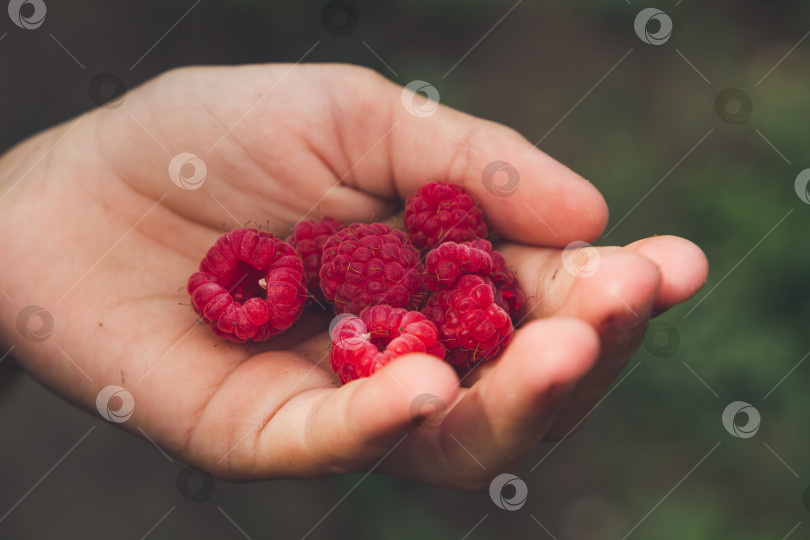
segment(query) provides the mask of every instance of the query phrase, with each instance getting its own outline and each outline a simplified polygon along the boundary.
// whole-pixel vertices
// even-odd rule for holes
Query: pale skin
[[[562,248],[574,240],[595,241],[608,221],[607,206],[595,187],[506,127],[441,106],[427,119],[412,115],[401,105],[401,88],[366,69],[340,65],[270,66],[177,69],[130,92],[118,108],[97,110],[28,139],[0,158],[0,255],[5,265],[0,284],[0,340],[35,378],[70,401],[96,414],[96,396],[106,385],[121,385],[134,396],[134,414],[120,426],[140,436],[139,427],[164,449],[220,477],[247,480],[299,477],[368,470],[453,489],[482,490],[497,473],[515,470],[538,441],[559,439],[575,431],[639,346],[649,319],[697,293],[707,277],[707,261],[699,248],[684,239],[666,236],[644,239],[624,247],[603,247],[595,275],[578,278],[561,265]],[[345,222],[391,219],[397,201],[429,180],[462,184],[479,200],[492,229],[506,239],[500,246],[527,295],[526,318],[501,357],[473,372],[462,383],[450,365],[422,353],[401,357],[370,378],[339,386],[327,363],[329,314],[305,316],[285,335],[264,345],[229,345],[211,336],[189,307],[184,283],[220,233],[248,222],[284,237],[299,219],[332,216]],[[204,160],[209,174],[202,188],[190,192],[174,185],[166,172],[170,159],[179,152],[192,152]],[[496,197],[483,188],[480,171],[493,160],[509,161],[520,173],[519,190],[509,198]],[[42,306],[55,317],[54,333],[44,342],[25,341],[16,330],[17,313],[30,304]],[[447,405],[444,410],[425,407],[414,421],[412,402],[430,393]]]

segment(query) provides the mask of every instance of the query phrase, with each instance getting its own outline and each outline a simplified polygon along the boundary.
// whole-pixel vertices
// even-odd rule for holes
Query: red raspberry
[[[448,349],[446,360],[453,365],[460,367],[468,367],[480,361],[494,358],[511,339],[514,333],[513,325],[506,311],[496,304],[494,292],[488,278],[471,274],[461,277],[453,287],[441,289],[430,296],[421,312],[438,327],[440,341]]]
[[[417,251],[411,244],[406,234],[381,223],[365,224],[356,223],[340,230],[328,239],[324,245],[320,272],[321,288],[327,300],[334,302],[335,314],[346,313],[358,314],[366,307],[383,304],[398,308],[417,309],[423,300],[421,273],[425,270]]]
[[[419,312],[396,308],[386,305],[376,305],[362,310],[359,317],[351,315],[345,316],[336,324],[332,333],[332,346],[330,352],[330,360],[333,371],[339,375],[341,382],[345,383],[358,378],[369,376],[399,356],[414,352],[424,352],[444,359],[445,349],[438,340],[438,331],[435,325]]]
[[[486,282],[492,285],[496,304],[506,311],[509,315],[514,315],[520,310],[525,302],[524,296],[513,273],[507,268],[505,260],[501,253],[493,249],[490,241],[480,239],[458,244],[447,241],[428,253],[426,259],[426,270],[422,280],[430,291],[453,287],[463,275],[474,274],[484,277]]]
[[[404,223],[415,245],[421,249],[433,249],[444,241],[463,242],[485,237],[489,230],[483,218],[483,214],[477,203],[463,187],[454,184],[438,183],[430,183],[424,185],[407,198],[405,212]]]
[[[513,272],[507,267],[505,259],[501,253],[493,248],[489,241],[482,239],[464,243],[464,244],[477,249],[485,251],[491,256],[493,263],[493,270],[488,276],[492,281],[495,287],[495,301],[501,307],[511,316],[515,315],[522,308],[525,303],[525,297]]]
[[[427,254],[425,264],[426,268],[423,278],[426,287],[433,292],[443,288],[452,287],[463,275],[472,274],[487,276],[493,272],[494,262],[490,253],[476,247],[472,247],[467,243],[460,244],[453,242],[445,242]]]
[[[219,238],[200,263],[199,271],[190,276],[187,288],[195,311],[209,327],[215,336],[238,343],[250,340],[258,342],[266,340],[290,327],[302,312],[306,296],[303,281],[303,266],[300,258],[290,245],[268,233],[250,229],[240,228],[227,233]]]
[[[289,244],[293,246],[303,261],[307,290],[314,296],[322,297],[320,286],[319,272],[321,265],[321,258],[323,245],[329,237],[345,226],[339,221],[330,217],[326,217],[320,221],[307,220],[297,224],[293,232],[286,240]]]

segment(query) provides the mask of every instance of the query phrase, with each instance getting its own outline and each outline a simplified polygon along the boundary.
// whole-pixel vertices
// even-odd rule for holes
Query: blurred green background
[[[586,540],[630,537],[655,540],[810,538],[810,502],[802,499],[810,483],[807,385],[810,381],[808,275],[810,249],[801,247],[801,231],[810,229],[810,208],[795,194],[794,179],[810,165],[810,39],[810,4],[802,1],[713,1],[564,0],[538,2],[402,1],[395,6],[351,1],[359,21],[346,37],[331,34],[321,21],[325,2],[202,1],[129,3],[77,0],[66,5],[49,2],[46,23],[37,31],[24,31],[0,16],[0,63],[4,68],[0,90],[1,148],[94,106],[87,92],[90,79],[102,70],[117,75],[130,87],[179,65],[295,61],[320,39],[307,61],[356,63],[372,67],[402,85],[419,78],[436,86],[444,104],[512,126],[545,151],[592,181],[605,195],[612,213],[604,244],[620,244],[654,234],[684,235],[704,248],[712,265],[708,284],[695,299],[663,315],[617,385],[578,435],[558,445],[542,444],[515,473],[527,483],[530,495],[522,510],[499,510],[486,494],[460,494],[375,476],[352,475],[314,480],[235,484],[216,481],[210,498],[199,503],[186,499],[175,484],[184,465],[167,459],[149,444],[76,410],[43,390],[8,359],[1,363],[0,421],[6,438],[0,453],[0,513],[5,513],[92,424],[98,429],[0,523],[0,538],[106,537],[297,538],[549,538]],[[658,7],[672,19],[674,31],[666,43],[650,46],[637,37],[633,20],[644,7]],[[721,424],[722,411],[733,401],[746,401],[761,413],[761,428],[752,438],[734,438]],[[190,7],[195,6],[133,70],[129,69]],[[726,88],[737,88],[736,98],[717,102]],[[57,40],[84,66],[83,70],[59,47]]]

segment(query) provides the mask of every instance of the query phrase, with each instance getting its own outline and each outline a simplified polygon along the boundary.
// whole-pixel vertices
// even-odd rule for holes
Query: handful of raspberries
[[[513,318],[524,305],[524,295],[501,254],[485,238],[489,230],[478,204],[463,187],[444,183],[427,183],[407,199],[404,220],[407,234],[381,223],[344,225],[331,217],[299,223],[285,241],[254,229],[236,229],[220,237],[187,283],[193,309],[216,337],[238,343],[265,341],[291,327],[312,297],[330,301],[337,316],[331,328],[330,363],[343,383],[370,375],[399,356],[416,351],[437,356],[462,370],[497,356],[514,334]]]

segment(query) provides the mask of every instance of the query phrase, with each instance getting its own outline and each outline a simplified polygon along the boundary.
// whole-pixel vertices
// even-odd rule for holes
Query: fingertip
[[[519,180],[513,195],[505,195],[497,190],[479,190],[485,213],[494,214],[495,224],[501,226],[500,232],[511,240],[561,247],[578,240],[594,241],[602,234],[609,220],[608,206],[601,192],[590,182],[563,164],[533,146],[524,138],[515,132],[512,137],[502,137],[502,141],[509,140],[511,147],[502,149],[501,154],[515,156],[513,164]],[[497,145],[495,140],[481,147],[492,149]],[[483,182],[485,175],[481,173],[479,183]]]
[[[564,246],[575,241],[593,242],[603,233],[609,221],[609,210],[605,198],[595,185],[568,167],[542,151],[536,149],[527,155],[527,162],[524,167],[545,172],[543,176],[546,183],[546,189],[551,188],[557,193],[549,193],[546,203],[549,207],[544,211],[549,215],[559,215],[559,224],[555,232],[555,242],[548,245]],[[537,203],[540,197],[527,200],[529,204]],[[577,219],[565,219],[574,215]]]
[[[532,360],[521,365],[527,381],[543,382],[546,386],[551,379],[557,386],[568,387],[575,383],[593,367],[599,354],[600,346],[599,335],[593,327],[582,320],[571,318],[552,318],[532,321],[524,326],[516,333],[515,338],[507,354],[511,352],[521,356],[528,356]]]
[[[571,290],[557,315],[575,317],[581,319],[601,330],[605,327],[629,329],[637,326],[648,318],[661,286],[661,274],[657,265],[645,256],[633,252],[611,251],[590,263],[595,269],[590,266],[583,268],[589,272],[574,281]],[[574,267],[572,271],[576,273],[584,269]]]
[[[692,297],[702,288],[708,276],[709,266],[707,257],[701,248],[689,240],[675,236],[666,235],[643,239],[628,245],[625,249],[642,255],[655,263],[660,269],[662,283],[656,304],[657,308],[668,308],[684,301]]]
[[[380,373],[384,373],[397,382],[402,393],[403,400],[412,405],[414,401],[430,395],[438,398],[448,405],[453,402],[459,390],[459,379],[454,369],[445,361],[432,355],[420,353],[412,353],[403,356],[383,368]]]
[[[463,407],[459,405],[455,420],[459,424],[466,424],[483,410],[489,424],[490,437],[501,441],[501,445],[515,445],[526,447],[534,443],[547,429],[559,409],[580,380],[593,368],[599,355],[600,341],[596,332],[589,324],[576,319],[556,318],[535,320],[522,327],[492,370],[475,385],[461,402],[467,401],[472,403]],[[465,399],[470,395],[478,396],[474,399]]]
[[[608,216],[607,204],[595,186],[567,167],[540,150],[514,129],[494,122],[480,119],[440,105],[430,118],[418,118],[397,106],[398,129],[394,134],[392,161],[396,190],[402,196],[407,196],[424,183],[432,181],[447,182],[463,186],[479,201],[491,230],[515,241],[541,245],[562,247],[576,240],[592,241],[599,236],[607,224]]]
[[[652,305],[661,287],[662,277],[660,267],[650,259],[640,254],[615,251],[607,255],[603,260],[598,275],[605,285],[608,293],[626,305],[635,306],[634,310],[645,309]]]
[[[451,366],[439,358],[427,354],[413,353],[399,357],[369,377],[351,382],[361,387],[356,389],[351,401],[349,415],[363,416],[367,432],[389,432],[398,426],[409,425],[428,413],[424,406],[431,402],[434,410],[445,408],[453,402],[459,390],[457,375]],[[440,404],[435,403],[436,399],[440,400]]]
[[[522,161],[522,169],[526,172],[526,176],[531,179],[530,174],[540,174],[546,189],[553,188],[556,192],[549,202],[554,207],[560,206],[559,213],[564,216],[570,216],[572,212],[576,212],[577,220],[562,220],[563,229],[556,231],[560,234],[572,235],[572,237],[563,239],[566,243],[577,240],[593,241],[600,235],[608,223],[608,207],[603,195],[594,184],[572,169],[534,146],[524,139],[525,146],[530,148]]]
[[[599,238],[607,226],[609,219],[609,211],[607,203],[599,190],[591,183],[584,179],[581,180],[585,183],[580,185],[578,189],[581,191],[578,209],[581,213],[579,220],[581,229],[579,239],[591,242]]]
[[[644,297],[656,292],[660,289],[662,278],[660,266],[644,255],[635,253],[626,253],[619,251],[614,251],[605,257],[599,270],[603,278],[616,287],[621,288],[630,295],[629,300],[634,296]],[[629,274],[633,280],[626,279]]]

